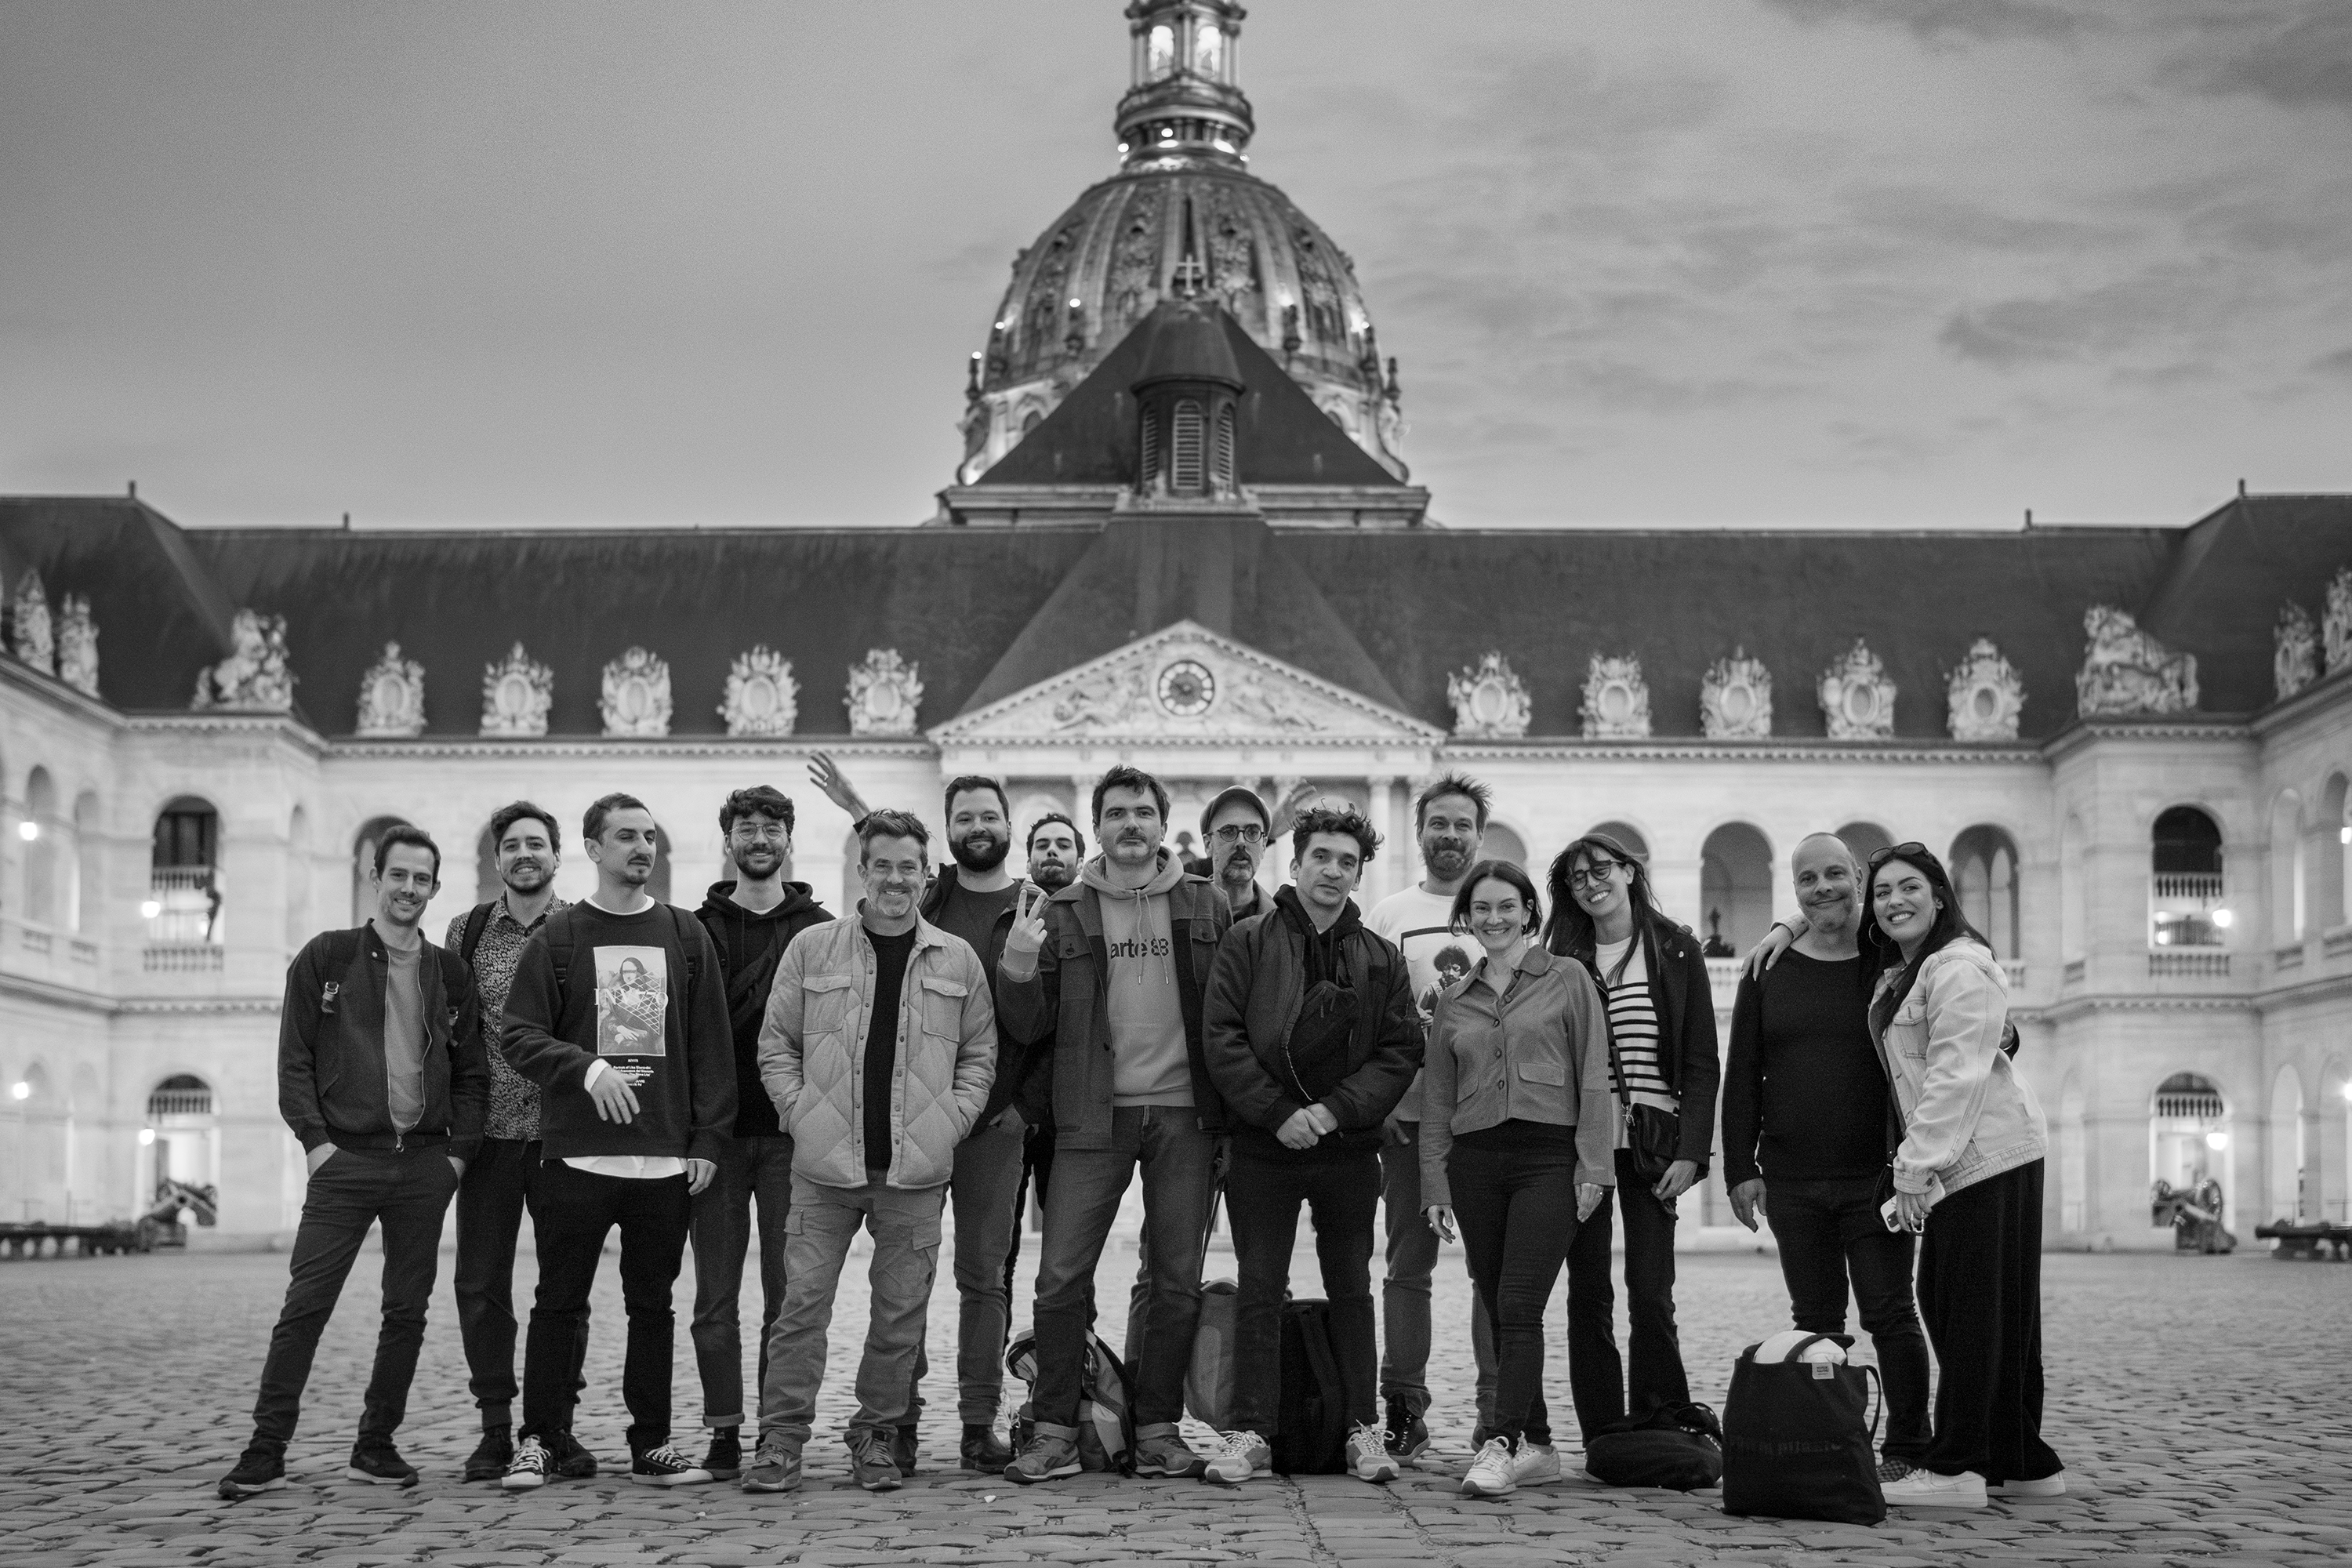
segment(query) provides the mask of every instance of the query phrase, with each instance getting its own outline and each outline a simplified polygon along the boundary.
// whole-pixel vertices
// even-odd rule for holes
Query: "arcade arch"
[[[1701,915],[1708,956],[1736,956],[1761,940],[1772,921],[1772,849],[1763,831],[1746,822],[1730,822],[1715,828],[1703,843],[1701,859]]]
[[[1977,825],[1961,832],[1951,846],[1949,866],[1963,916],[1984,936],[1997,957],[2006,960],[2021,958],[2019,862],[2015,843],[2004,830],[1992,825]]]

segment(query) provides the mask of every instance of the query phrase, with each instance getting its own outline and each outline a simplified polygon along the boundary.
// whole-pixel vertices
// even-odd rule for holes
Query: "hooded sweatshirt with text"
[[[1106,948],[1106,1004],[1114,1055],[1113,1106],[1192,1106],[1194,1102],[1184,1022],[1176,975],[1170,894],[1185,875],[1181,863],[1163,847],[1152,879],[1140,889],[1119,889],[1109,880],[1103,857],[1089,858],[1081,868],[1081,880],[1098,894]]]

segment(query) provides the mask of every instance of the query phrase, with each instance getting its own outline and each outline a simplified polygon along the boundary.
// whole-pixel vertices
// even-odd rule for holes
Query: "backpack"
[[[1704,1404],[1687,1403],[1663,1406],[1648,1415],[1622,1417],[1605,1425],[1585,1440],[1585,1468],[1595,1479],[1614,1487],[1655,1487],[1688,1492],[1714,1487],[1723,1479],[1724,1462],[1720,1446],[1723,1430],[1713,1411]]]
[[[475,955],[489,921],[497,909],[497,900],[477,904],[470,910],[462,931],[458,949],[458,955],[470,973],[473,967]]]
[[[1850,1336],[1784,1333],[1745,1348],[1735,1363],[1724,1413],[1723,1509],[1729,1514],[1876,1525],[1887,1514],[1873,1450],[1879,1416],[1864,1425],[1870,1379],[1877,1369],[1848,1363],[1843,1352],[1853,1344]],[[1806,1351],[1823,1343],[1835,1347],[1835,1359],[1805,1360]]]
[[[559,998],[558,1019],[568,1004],[568,974],[577,942],[571,921],[565,918],[576,905],[547,917],[541,934],[547,944]],[[690,1014],[692,997],[699,976],[701,941],[708,938],[692,918],[676,906],[662,902],[659,906],[667,911],[686,964],[685,988],[675,1000],[683,1016]]]
[[[1123,1363],[1096,1333],[1087,1331],[1077,1422],[1077,1450],[1082,1469],[1132,1474],[1135,1460],[1136,1438],[1128,1372]],[[1014,1424],[1015,1448],[1025,1446],[1034,1425],[1034,1393],[1036,1363],[1034,1329],[1024,1329],[1008,1342],[1005,1363],[1007,1370],[1031,1387],[1031,1395],[1023,1405]]]
[[[1332,1342],[1329,1302],[1316,1299],[1286,1300],[1282,1310],[1281,1386],[1277,1432],[1272,1441],[1272,1469],[1281,1474],[1339,1474],[1348,1471],[1346,1446],[1350,1428],[1348,1402]]]
[[[1235,1280],[1222,1279],[1203,1282],[1192,1359],[1184,1387],[1184,1406],[1192,1415],[1219,1432],[1229,1430],[1235,1390],[1238,1291]]]

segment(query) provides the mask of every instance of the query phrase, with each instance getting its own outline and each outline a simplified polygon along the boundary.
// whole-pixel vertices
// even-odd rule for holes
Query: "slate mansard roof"
[[[1742,645],[1774,674],[1776,735],[1823,734],[1814,686],[1823,668],[1863,637],[1897,682],[1896,734],[1927,739],[1946,733],[1945,679],[1979,636],[1991,637],[2024,679],[2023,737],[2048,738],[2072,721],[2087,606],[2116,604],[2171,647],[2197,655],[2203,711],[2249,713],[2272,701],[2272,626],[2289,598],[2318,616],[2328,579],[2352,558],[2352,495],[2237,499],[2188,529],[2039,527],[2010,533],[1278,530],[1249,517],[1117,516],[1103,523],[1039,528],[413,533],[304,530],[184,531],[142,501],[0,497],[0,591],[37,567],[52,601],[87,594],[100,631],[102,698],[125,711],[185,711],[199,668],[226,653],[228,619],[240,605],[284,616],[302,717],[331,737],[352,731],[360,678],[391,639],[426,668],[428,736],[474,735],[479,723],[481,671],[518,640],[556,672],[551,734],[596,735],[602,666],[637,644],[669,662],[678,735],[722,734],[718,707],[733,657],[761,642],[791,658],[801,686],[800,733],[844,735],[845,670],[874,647],[893,647],[920,666],[925,728],[1187,617],[1447,729],[1446,675],[1499,648],[1534,691],[1533,735],[1576,735],[1586,661],[1593,652],[1640,656],[1658,736],[1696,736],[1700,679],[1712,661]]]

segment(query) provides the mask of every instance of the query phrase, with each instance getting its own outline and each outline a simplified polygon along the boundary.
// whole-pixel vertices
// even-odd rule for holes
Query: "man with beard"
[[[541,1187],[541,1090],[509,1067],[501,1050],[487,1051],[491,1082],[482,1152],[467,1167],[456,1202],[457,1246],[454,1288],[462,1342],[469,1370],[469,1388],[481,1413],[482,1436],[462,1469],[466,1481],[498,1480],[512,1458],[511,1407],[518,1392],[513,1363],[517,1325],[512,1305],[512,1270],[522,1215],[528,1209],[537,1228]],[[516,801],[494,813],[488,825],[503,893],[449,922],[444,943],[471,967],[481,1012],[495,1037],[522,948],[551,915],[570,906],[552,890],[560,859],[560,833],[551,815],[529,801]],[[560,1474],[576,1479],[595,1475],[594,1457],[575,1445],[554,1456]],[[574,1363],[585,1354],[587,1315],[583,1307]]]
[[[608,1234],[621,1232],[620,1276],[629,1327],[623,1383],[634,1483],[666,1487],[710,1481],[711,1475],[671,1443],[672,1294],[690,1228],[691,1201],[709,1185],[738,1112],[728,1004],[710,936],[689,914],[647,896],[659,832],[652,814],[637,798],[617,793],[600,797],[586,811],[582,836],[599,879],[593,896],[551,918],[523,949],[508,998],[502,1047],[511,1066],[542,1089],[543,1194],[535,1222],[539,1279],[526,1342],[522,1426],[502,1485],[511,1490],[543,1486],[571,1434],[576,1327],[592,1290]]]
[[[1423,1083],[1417,1076],[1389,1122],[1381,1156],[1386,1262],[1382,1296],[1383,1355],[1380,1374],[1389,1452],[1406,1461],[1425,1450],[1430,1441],[1423,1417],[1431,1401],[1425,1375],[1431,1343],[1431,1298],[1439,1239],[1423,1217],[1419,1151]],[[1430,997],[1440,983],[1439,960],[1458,940],[1451,926],[1454,901],[1471,867],[1476,863],[1492,798],[1486,785],[1451,773],[1427,785],[1414,802],[1415,830],[1426,875],[1419,884],[1380,900],[1365,918],[1365,926],[1403,952],[1415,997]],[[1472,1328],[1482,1420],[1493,1389],[1496,1362],[1488,1317],[1473,1307]]]
[[[1029,1082],[1016,1089],[1016,1101],[1029,1130],[1024,1144],[1021,1184],[1014,1198],[1012,1232],[1004,1263],[1004,1286],[1008,1301],[1013,1294],[1029,1194],[1034,1187],[1042,1211],[1043,1194],[1050,1180],[1054,1149],[1049,1077],[1045,1070],[1050,1052],[1030,1051]],[[1074,882],[1087,845],[1083,834],[1066,815],[1049,811],[1030,826],[1025,846],[1028,880],[1050,897]],[[999,1018],[1000,1054],[1005,1049],[1004,1029]],[[992,985],[1000,970],[991,965]]]
[[[1132,1381],[1136,1471],[1143,1476],[1197,1477],[1205,1466],[1178,1429],[1198,1315],[1202,1241],[1223,1130],[1223,1106],[1202,1054],[1202,994],[1216,945],[1232,923],[1227,900],[1202,879],[1186,873],[1163,845],[1169,795],[1160,781],[1126,764],[1111,767],[1094,789],[1093,814],[1103,853],[1084,864],[1078,880],[1032,909],[1018,910],[1003,951],[998,994],[1009,1033],[1050,1046],[1057,1147],[1037,1289],[1033,1436],[1005,1474],[1027,1484],[1075,1475],[1090,1284],[1125,1191],[1140,1170],[1153,1287],[1142,1351]]]
[[[1235,923],[1273,909],[1272,901],[1256,881],[1259,865],[1276,829],[1262,798],[1246,786],[1235,785],[1220,793],[1202,814],[1201,827],[1209,875],[1227,898]]]
[[[995,1075],[981,1114],[955,1150],[948,1196],[954,1214],[954,1274],[960,1299],[958,1363],[961,1465],[967,1470],[1001,1474],[1013,1452],[994,1430],[1002,1398],[1003,1355],[1010,1327],[1010,1298],[1003,1267],[1012,1247],[1027,1125],[1017,1101],[1030,1061],[1024,1042],[998,1027]],[[990,976],[992,1003],[1000,983],[998,967],[1022,886],[1005,867],[1011,847],[1009,801],[997,780],[975,775],[956,778],[945,787],[944,805],[950,863],[941,866],[924,894],[921,918],[971,945]],[[920,1385],[929,1369],[925,1346],[919,1349],[906,1420],[899,1426],[895,1453],[901,1473],[912,1473],[918,1458],[916,1434],[922,1407]]]
[[[759,1035],[779,958],[794,935],[833,918],[814,900],[808,884],[785,879],[792,859],[795,806],[779,789],[765,784],[733,791],[719,808],[719,820],[736,879],[713,884],[697,915],[717,952],[727,996],[735,1062],[737,1112],[731,1132],[719,1145],[712,1184],[693,1200],[691,1229],[697,1283],[692,1334],[704,1397],[704,1424],[713,1434],[702,1466],[717,1480],[740,1475],[744,1398],[738,1306],[756,1199],[762,1302],[759,1363],[763,1379],[769,1332],[782,1307],[793,1148],[760,1079]]]

